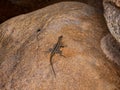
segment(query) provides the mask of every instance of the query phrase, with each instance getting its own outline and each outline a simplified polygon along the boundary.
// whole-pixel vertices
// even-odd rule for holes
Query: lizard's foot
[[[115,40],[111,34],[109,34],[104,37],[103,38],[101,41],[101,47],[103,51],[109,59],[113,61],[119,65],[120,65],[120,43],[119,43]]]
[[[62,56],[66,58],[62,53],[62,51],[59,51],[60,56]]]

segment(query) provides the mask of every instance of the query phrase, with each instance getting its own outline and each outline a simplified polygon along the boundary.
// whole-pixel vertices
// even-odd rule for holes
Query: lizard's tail
[[[56,74],[53,66],[52,59],[52,55],[50,58],[50,64],[55,77],[56,77]]]

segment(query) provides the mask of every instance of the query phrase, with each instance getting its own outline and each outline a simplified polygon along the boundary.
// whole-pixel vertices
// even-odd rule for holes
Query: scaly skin
[[[61,52],[60,48],[64,47],[62,44],[62,40],[63,36],[62,35],[58,37],[58,40],[51,52],[50,57],[50,62],[55,78],[56,76],[56,74],[53,66],[52,59],[55,54],[58,53],[61,55],[62,50]]]

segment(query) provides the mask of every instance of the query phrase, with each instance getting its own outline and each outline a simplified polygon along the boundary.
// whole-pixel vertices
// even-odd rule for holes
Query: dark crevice
[[[34,3],[30,3],[30,5],[28,4],[29,2],[25,4],[27,5],[21,4],[20,5],[10,2],[10,0],[0,0],[0,23],[1,23],[15,16],[17,16],[21,14],[23,14],[34,11],[35,10],[40,9],[49,5],[60,2],[65,1],[76,1],[85,3],[90,5],[91,6],[95,7],[101,10],[103,10],[102,4],[102,0],[97,1],[99,0],[33,0]]]
[[[38,29],[37,32],[40,32],[41,30],[42,29]]]

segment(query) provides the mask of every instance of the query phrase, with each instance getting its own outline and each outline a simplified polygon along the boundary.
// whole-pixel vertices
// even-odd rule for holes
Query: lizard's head
[[[63,38],[63,35],[62,35],[58,37],[60,38],[59,39]]]

